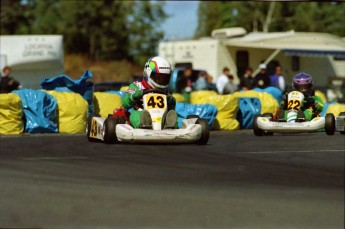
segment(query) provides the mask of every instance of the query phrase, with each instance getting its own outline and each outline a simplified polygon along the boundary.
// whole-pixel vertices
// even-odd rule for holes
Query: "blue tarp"
[[[43,91],[28,89],[23,89],[21,90],[16,90],[12,92],[18,95],[22,101],[24,114],[25,132],[32,133],[58,133],[57,116],[57,103],[55,98],[47,93]]]
[[[94,86],[93,82],[87,81],[89,79],[93,77],[91,72],[88,69],[79,79],[75,80],[72,79],[66,75],[57,76],[49,79],[47,78],[43,79],[43,80],[40,84],[43,89],[48,90],[53,90],[63,92],[73,92],[78,93],[87,101],[89,106],[88,113],[89,116],[93,114],[94,109],[93,100],[93,96]]]
[[[176,105],[175,110],[177,113],[179,118],[178,119],[178,124],[180,128],[182,125],[182,120],[184,119],[189,115],[197,115],[201,118],[202,118],[206,119],[209,125],[210,129],[212,128],[212,125],[215,118],[218,112],[216,106],[209,104],[193,104],[181,103],[177,102]]]
[[[261,104],[260,99],[252,97],[254,98],[247,97],[249,98],[240,98],[239,101],[239,110],[237,114],[237,120],[239,121],[241,130],[242,129],[249,129],[253,127],[253,122],[255,115],[260,114],[261,110]]]

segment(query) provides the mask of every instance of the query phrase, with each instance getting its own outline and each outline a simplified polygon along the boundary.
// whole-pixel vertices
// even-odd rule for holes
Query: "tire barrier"
[[[240,125],[236,118],[237,113],[239,108],[238,105],[238,98],[233,95],[220,95],[213,91],[195,91],[190,94],[190,98],[191,104],[209,104],[213,105],[218,108],[218,113],[215,120],[213,124],[213,129],[218,130],[236,130],[240,128]]]
[[[13,93],[18,95],[22,101],[24,116],[24,122],[25,126],[24,131],[28,133],[58,133],[57,116],[57,103],[55,98],[44,91],[28,89],[14,90]]]
[[[23,110],[22,103],[20,98],[17,94],[9,93],[7,94],[0,94],[0,134],[19,134],[23,133],[24,129],[24,126],[22,118],[23,116]]]
[[[85,133],[86,128],[86,124],[88,109],[88,103],[80,94],[71,92],[46,91],[56,99],[58,107],[58,127],[60,133]]]
[[[120,108],[122,105],[122,97],[117,94],[113,93],[101,92],[94,92],[93,96],[94,110],[94,115],[99,116],[105,118],[109,115],[107,114],[112,114],[114,109],[116,108]]]
[[[79,79],[75,80],[72,79],[66,75],[57,76],[49,79],[44,79],[40,84],[42,88],[42,89],[49,90],[53,90],[63,92],[74,92],[79,94],[87,101],[88,105],[88,116],[92,115],[94,110],[93,103],[93,90],[94,86],[93,82],[87,81],[89,79],[93,77],[91,71],[87,70]]]

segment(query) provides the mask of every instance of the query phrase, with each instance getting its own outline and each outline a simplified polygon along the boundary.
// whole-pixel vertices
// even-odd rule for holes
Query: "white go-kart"
[[[297,91],[293,91],[288,94],[287,103],[288,101],[288,109],[280,111],[281,113],[279,118],[279,114],[274,119],[272,114],[268,113],[261,115],[255,116],[254,121],[253,131],[256,136],[271,135],[274,133],[305,133],[323,131],[328,135],[334,135],[336,128],[336,121],[334,115],[330,113],[323,117],[316,117],[309,121],[306,121],[304,114],[300,109],[305,98],[302,92]]]
[[[175,129],[164,129],[164,120],[167,113],[167,96],[166,92],[156,89],[152,89],[143,91],[143,109],[148,111],[152,119],[152,129],[136,129],[124,121],[121,122],[112,115],[108,115],[108,118],[95,117],[93,116],[89,118],[87,125],[87,138],[91,141],[102,141],[109,144],[120,142],[145,143],[195,143],[203,145],[207,144],[209,137],[209,133],[208,124],[206,120],[198,117],[197,115],[191,115],[182,121],[182,127]]]

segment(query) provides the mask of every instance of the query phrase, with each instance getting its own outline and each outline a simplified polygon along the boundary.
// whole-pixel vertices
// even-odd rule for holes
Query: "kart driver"
[[[127,109],[134,108],[130,115],[129,120],[131,125],[135,128],[141,128],[152,129],[152,120],[150,114],[147,110],[143,110],[143,104],[142,98],[144,89],[159,89],[168,93],[167,96],[167,102],[168,112],[163,120],[164,126],[165,129],[170,128],[177,128],[177,120],[178,116],[174,109],[175,109],[176,101],[168,89],[172,71],[169,61],[162,57],[156,56],[157,57],[150,58],[145,65],[143,73],[143,77],[138,81],[136,81],[130,84],[125,96],[123,97],[122,102],[124,108]]]
[[[292,88],[294,91],[298,91],[304,94],[304,100],[301,106],[301,111],[303,111],[304,115],[304,117],[300,117],[300,114],[298,114],[298,119],[302,118],[302,120],[305,116],[305,121],[309,121],[314,118],[318,116],[323,111],[324,105],[322,99],[318,96],[315,95],[315,91],[313,85],[313,80],[312,76],[306,73],[299,73],[293,77]],[[278,120],[280,119],[284,119],[284,110],[289,109],[287,108],[288,104],[287,97],[288,93],[286,93],[283,100],[280,105],[280,110],[279,110],[277,115]]]

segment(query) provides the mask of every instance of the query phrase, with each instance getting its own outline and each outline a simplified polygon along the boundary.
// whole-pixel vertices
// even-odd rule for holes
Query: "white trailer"
[[[345,41],[341,37],[326,33],[298,32],[291,31],[287,32],[276,32],[272,33],[254,32],[247,34],[245,30],[237,27],[233,28],[214,30],[211,37],[203,38],[196,40],[172,41],[164,41],[159,44],[159,55],[165,57],[171,62],[173,66],[177,64],[192,64],[193,68],[206,70],[213,78],[215,82],[217,77],[222,74],[222,69],[226,66],[230,68],[235,78],[235,83],[239,82],[238,76],[242,75],[247,66],[254,68],[254,75],[259,71],[258,67],[261,62],[268,64],[272,61],[278,61],[283,67],[283,71],[287,82],[291,82],[293,76],[297,73],[302,71],[311,74],[315,79],[316,87],[326,88],[329,83],[329,79],[333,77],[345,79]],[[345,80],[343,85],[345,88]]]
[[[39,89],[41,80],[45,78],[49,78],[55,76],[60,75],[64,73],[63,35],[2,35],[0,38],[0,52],[1,60],[0,64],[2,70],[4,66],[10,66],[12,69],[12,76],[20,82],[23,88]]]

